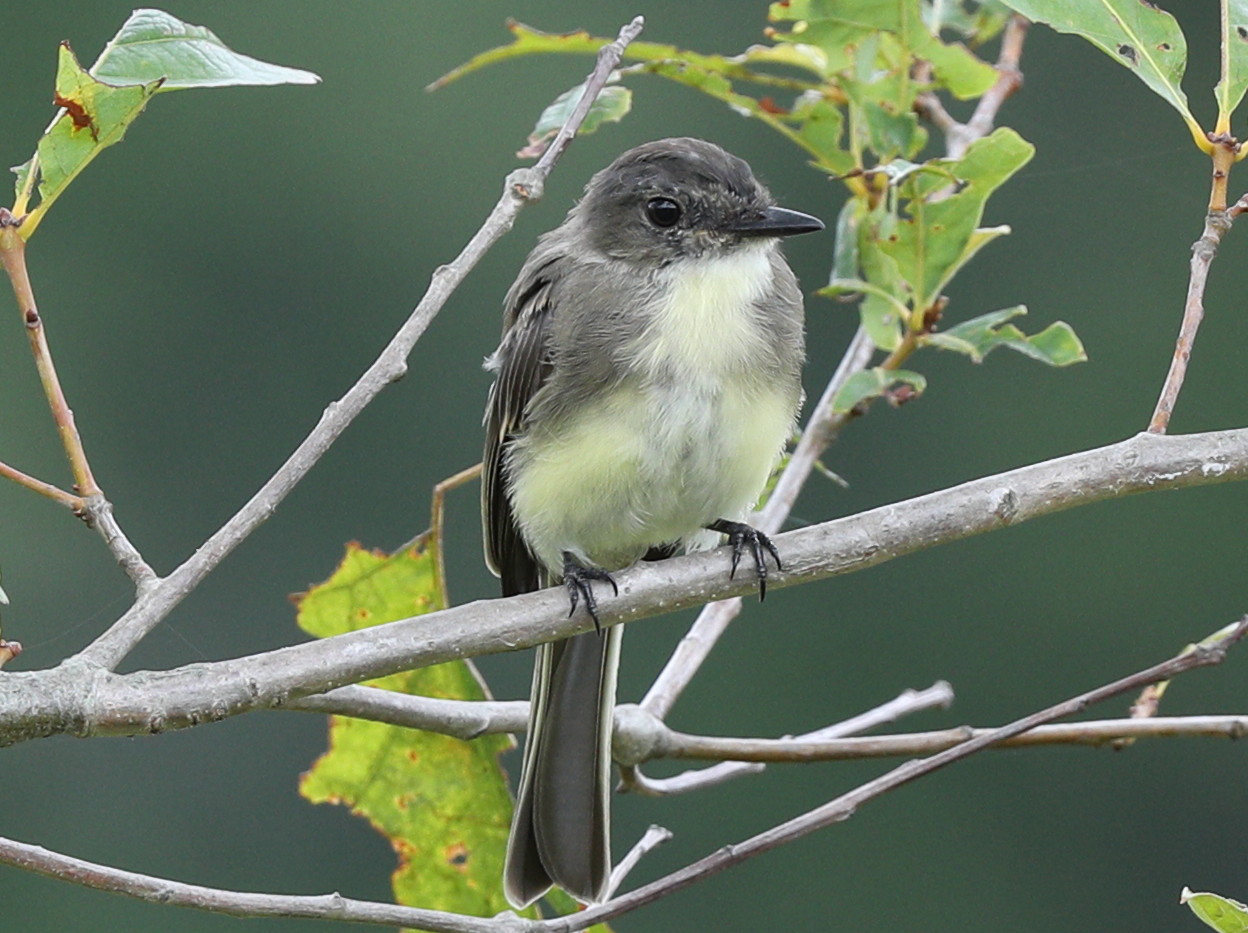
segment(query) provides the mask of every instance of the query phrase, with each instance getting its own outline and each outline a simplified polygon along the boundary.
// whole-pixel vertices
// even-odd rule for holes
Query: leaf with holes
[[[1181,83],[1186,64],[1186,40],[1177,22],[1172,15],[1151,3],[1140,0],[1003,0],[1006,4],[1029,19],[1045,23],[1060,32],[1080,35],[1119,63],[1129,68],[1152,90],[1164,99],[1181,114],[1198,145],[1207,151],[1208,143],[1199,125],[1191,113]]]

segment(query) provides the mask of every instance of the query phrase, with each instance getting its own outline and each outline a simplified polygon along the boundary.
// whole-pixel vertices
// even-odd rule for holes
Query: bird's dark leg
[[[765,598],[767,577],[767,568],[765,554],[769,554],[775,562],[778,570],[783,569],[777,550],[766,534],[746,524],[720,519],[707,526],[708,530],[719,532],[728,536],[728,542],[732,548],[732,557],[730,578],[734,577],[744,548],[748,545],[755,564],[759,580],[760,601]]]
[[[611,586],[614,594],[618,596],[618,587],[608,572],[599,568],[583,566],[570,552],[563,552],[563,580],[570,599],[569,618],[575,612],[580,598],[584,598],[586,609],[594,622],[596,631],[601,632],[596,600],[592,588],[592,581],[596,580],[608,582]]]

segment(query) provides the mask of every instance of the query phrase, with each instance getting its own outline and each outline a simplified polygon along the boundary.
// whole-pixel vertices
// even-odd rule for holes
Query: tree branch
[[[819,807],[735,845],[726,845],[711,855],[640,888],[563,919],[562,925],[550,927],[565,933],[573,933],[625,913],[687,887],[701,879],[849,817],[863,804],[918,778],[1045,723],[1080,712],[1091,705],[1196,668],[1221,663],[1229,649],[1248,632],[1248,615],[1218,638],[1147,669],[1072,698],[924,759],[909,761],[879,777]]]
[[[440,933],[530,933],[541,929],[540,923],[508,914],[493,918],[478,918],[439,911],[345,898],[338,894],[311,896],[268,894],[231,891],[184,883],[128,871],[80,859],[14,840],[0,838],[0,862],[47,876],[96,889],[130,896],[152,903],[192,908],[240,917],[295,917],[332,920],[412,928]]]
[[[284,498],[311,469],[346,428],[383,389],[405,375],[407,357],[436,314],[482,256],[510,228],[523,204],[541,197],[544,182],[628,44],[639,34],[645,21],[639,16],[621,30],[617,39],[599,51],[596,65],[587,81],[580,101],[543,157],[532,167],[509,174],[501,197],[479,230],[452,262],[437,269],[423,298],[378,358],[341,399],[327,406],[316,426],[279,469],[243,507],[176,570],[141,593],[137,602],[97,639],[75,657],[81,662],[111,670],[222,560],[272,514]]]
[[[653,746],[665,741],[665,735],[673,732],[659,719],[651,717],[639,723],[633,721],[637,713],[629,714],[629,710],[635,710],[646,716],[638,707],[624,707],[617,711],[616,725],[617,736],[613,746],[617,762],[623,757],[625,764],[621,765],[622,783],[628,788],[647,796],[668,796],[692,791],[722,783],[745,774],[756,773],[764,769],[765,765],[757,761],[731,760],[707,767],[683,772],[668,778],[656,779],[648,777],[635,764],[651,753]],[[936,707],[947,708],[953,699],[953,691],[948,683],[941,681],[922,691],[907,690],[890,701],[843,721],[806,734],[785,739],[799,743],[817,742],[850,736],[896,720],[912,713]],[[629,736],[619,736],[621,726],[634,729],[640,734],[632,739],[635,747],[629,748]]]
[[[592,623],[583,613],[569,619],[562,591],[548,590],[470,604],[238,659],[120,675],[70,659],[53,670],[9,673],[0,678],[0,745],[58,733],[81,735],[146,733],[193,725],[258,708],[280,707],[295,699],[364,680],[444,661],[515,650],[590,630]],[[1248,429],[1173,437],[1144,433],[1119,443],[1029,466],[778,536],[775,541],[785,559],[785,570],[769,578],[769,586],[779,588],[861,570],[920,550],[1081,505],[1144,491],[1179,488],[1248,478]],[[752,591],[757,583],[746,574],[728,578],[726,553],[720,549],[638,566],[617,576],[621,594],[599,606],[603,625],[633,621]]]

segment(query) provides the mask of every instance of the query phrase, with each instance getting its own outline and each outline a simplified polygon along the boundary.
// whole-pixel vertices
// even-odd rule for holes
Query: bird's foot
[[[592,582],[596,580],[606,582],[611,585],[614,595],[618,595],[618,587],[609,573],[599,568],[583,566],[570,552],[563,552],[563,580],[569,595],[570,603],[569,618],[574,614],[579,602],[583,596],[586,609],[594,622],[595,630],[601,633],[597,602],[592,589]]]
[[[768,571],[765,554],[770,554],[778,570],[783,569],[777,550],[766,534],[744,523],[719,519],[707,526],[708,529],[727,535],[732,551],[730,578],[734,577],[744,549],[748,546],[755,565],[759,581],[760,601],[765,598]]]

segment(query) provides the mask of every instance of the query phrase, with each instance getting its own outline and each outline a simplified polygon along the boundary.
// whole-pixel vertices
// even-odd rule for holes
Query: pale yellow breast
[[[717,378],[727,371],[739,370],[767,337],[755,306],[772,285],[771,244],[762,243],[721,258],[689,260],[673,264],[668,271],[667,298],[658,309],[645,333],[637,340],[637,353],[642,365],[654,372],[667,368],[685,374]]]

